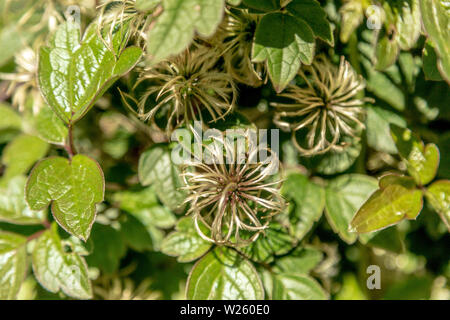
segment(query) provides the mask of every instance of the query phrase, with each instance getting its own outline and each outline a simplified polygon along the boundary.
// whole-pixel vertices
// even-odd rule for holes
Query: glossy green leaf
[[[224,0],[165,0],[163,3],[164,10],[160,17],[156,20],[155,26],[149,30],[148,37],[147,51],[152,63],[156,63],[169,56],[178,54],[190,44],[196,32],[203,37],[208,37],[212,35],[221,21],[223,14]]]
[[[393,64],[394,64],[397,59],[400,49],[398,43],[395,39],[388,39],[390,38],[386,35],[380,39],[376,45],[375,52],[376,61],[375,65],[375,69],[380,71],[384,70]]]
[[[264,234],[260,235],[257,240],[247,246],[240,247],[238,250],[252,261],[268,263],[272,261],[275,256],[285,254],[291,250],[296,244],[296,239],[291,236],[286,228],[274,221],[270,223],[269,228],[265,230]],[[244,233],[241,237],[245,239],[249,237]]]
[[[86,263],[83,258],[74,252],[68,253],[65,250],[57,231],[57,225],[53,224],[51,228],[43,233],[36,241],[32,254],[33,271],[37,279],[42,286],[51,292],[55,293],[61,290],[69,296],[80,299],[88,299],[92,297],[92,289],[90,281],[88,277],[88,272]]]
[[[428,187],[425,193],[426,198],[432,206],[440,215],[450,232],[450,180],[438,180],[432,184]]]
[[[16,298],[22,283],[24,280],[28,267],[26,259],[27,255],[26,248],[26,238],[22,236],[12,233],[0,231],[0,300],[12,300]]]
[[[328,295],[320,285],[312,278],[308,276],[299,274],[291,274],[286,273],[282,274],[277,274],[273,276],[273,287],[272,300],[324,300],[328,299]]]
[[[375,178],[363,175],[355,174],[348,175],[342,175],[331,181],[325,190],[325,196],[326,200],[325,207],[325,211],[328,221],[335,232],[339,234],[340,238],[349,244],[353,243],[357,239],[357,234],[349,231],[350,221],[363,204],[377,188],[377,181]]]
[[[393,154],[397,153],[397,149],[390,133],[390,129],[389,124],[392,123],[402,127],[406,127],[406,122],[404,118],[400,116],[393,112],[374,106],[367,108],[366,128],[367,144],[376,150]]]
[[[278,13],[269,13],[264,16],[259,23],[256,29],[254,42],[252,52],[252,60],[255,62],[262,62],[267,61],[268,72],[276,91],[281,92],[296,75],[301,63],[310,65],[314,57],[315,43],[313,32],[307,23],[288,14]]]
[[[38,224],[42,222],[45,217],[45,211],[33,211],[26,205],[24,193],[26,181],[27,179],[23,176],[16,176],[10,180],[8,184],[4,188],[0,188],[0,221],[4,221],[16,224]]]
[[[334,39],[332,30],[331,25],[328,21],[326,17],[326,13],[324,9],[320,6],[319,2],[315,0],[304,0],[302,1],[292,1],[287,5],[286,10],[292,14],[293,16],[302,20],[306,21],[313,31],[315,36],[325,41],[332,46],[334,45]]]
[[[39,137],[45,141],[53,144],[64,145],[68,135],[68,130],[64,123],[53,111],[53,110],[45,104],[34,117],[33,121],[34,123],[34,127]]]
[[[103,173],[97,162],[86,156],[82,155],[76,155],[70,160],[60,157],[53,157],[45,159],[38,163],[32,171],[30,175],[26,188],[26,200],[32,210],[41,210],[47,207],[51,202],[51,210],[57,222],[68,232],[84,240],[88,239],[92,225],[95,219],[96,211],[96,204],[103,201],[104,193],[104,180]]]
[[[192,217],[184,217],[179,220],[176,226],[175,231],[169,234],[163,241],[161,247],[161,251],[165,254],[176,257],[178,262],[188,262],[196,260],[204,254],[211,248],[212,244],[201,238],[196,231]],[[207,232],[207,230],[203,230],[203,232]]]
[[[238,299],[249,300],[264,299],[264,290],[260,279],[255,269],[251,263],[240,256],[237,252],[225,247],[217,247],[206,255],[196,263],[189,274],[186,291],[186,295],[188,299],[199,300],[236,300]]]
[[[44,157],[48,150],[49,146],[46,142],[37,137],[26,134],[21,134],[11,141],[3,151],[2,159],[2,163],[7,167],[3,176],[2,180],[6,182],[13,177],[27,173],[34,163]]]
[[[145,186],[153,185],[155,191],[162,203],[172,210],[177,211],[182,211],[184,207],[185,191],[181,189],[183,185],[178,167],[174,165],[171,159],[171,155],[169,149],[163,145],[154,145],[142,154],[139,160],[139,164],[138,173],[141,184]]]
[[[391,134],[396,145],[400,155],[407,161],[407,168],[408,172],[415,180],[418,185],[425,185],[432,181],[436,175],[439,164],[439,150],[435,144],[428,144],[424,147],[423,143],[415,137],[411,130],[393,125],[391,125]]]
[[[93,23],[87,29],[80,43],[80,25],[74,22],[68,21],[59,26],[49,43],[49,47],[41,47],[39,56],[38,79],[40,89],[48,104],[65,123],[73,123],[80,119],[91,108],[95,102],[114,81],[127,72],[137,63],[142,53],[142,49],[135,47],[130,47],[122,51],[123,41],[121,32],[114,33],[113,42],[114,49],[121,51],[118,57],[108,48],[98,36],[97,25]]]
[[[450,30],[449,25],[450,17],[448,5],[442,0],[424,0],[420,2],[420,8],[422,16],[422,20],[427,34],[435,46],[436,52],[438,56],[438,68],[443,78],[450,83]]]
[[[383,189],[377,190],[364,204],[355,215],[351,222],[351,229],[359,233],[364,233],[379,230],[395,224],[404,219],[416,219],[422,208],[423,203],[421,191],[416,189],[408,189],[398,184],[390,184]]]
[[[309,181],[307,177],[300,173],[292,172],[287,177],[283,184],[281,191],[282,194],[289,203],[287,210],[289,217],[289,222],[293,229],[293,233],[297,239],[301,240],[311,229],[314,223],[318,221],[322,215],[325,203],[325,192],[321,187]]]
[[[305,247],[300,247],[288,255],[280,258],[276,260],[275,264],[274,271],[280,273],[286,273],[307,274],[313,269],[322,261],[323,257],[323,253],[319,250],[312,248]]]

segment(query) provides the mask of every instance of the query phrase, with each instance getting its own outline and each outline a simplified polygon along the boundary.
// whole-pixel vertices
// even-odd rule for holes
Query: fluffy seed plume
[[[221,119],[234,108],[237,90],[231,76],[217,69],[220,57],[217,51],[213,48],[198,46],[185,50],[182,54],[172,57],[144,70],[141,74],[137,86],[145,81],[148,88],[138,103],[138,116],[145,121],[149,120],[155,125],[155,116],[163,109],[167,123],[165,130],[169,134],[178,126],[193,121],[204,121],[202,112],[206,110],[212,122]],[[148,111],[147,105],[151,98],[157,103]]]
[[[189,195],[185,201],[191,205],[187,214],[191,214],[194,220],[197,231],[203,239],[220,245],[239,246],[247,245],[256,240],[261,233],[269,226],[270,218],[283,210],[285,203],[279,192],[281,181],[274,178],[274,172],[278,167],[279,161],[275,153],[266,147],[262,148],[252,147],[247,133],[234,140],[221,134],[211,138],[211,143],[203,143],[204,161],[192,161],[186,165],[183,175]],[[260,149],[267,151],[267,157],[262,160],[256,159]]]
[[[331,150],[340,152],[348,145],[340,138],[347,136],[357,138],[359,133],[364,127],[363,121],[364,111],[362,106],[371,99],[357,97],[358,93],[365,88],[363,78],[356,73],[345,59],[341,57],[339,68],[323,57],[318,56],[311,66],[305,66],[299,71],[299,75],[305,82],[305,86],[290,85],[282,96],[293,101],[293,103],[275,103],[271,104],[277,109],[275,115],[274,122],[281,128],[292,132],[292,141],[301,154],[306,156],[326,153]]]

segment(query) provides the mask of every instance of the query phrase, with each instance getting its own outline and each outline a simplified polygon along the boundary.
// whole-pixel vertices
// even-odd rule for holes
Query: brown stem
[[[74,145],[73,136],[73,128],[72,124],[69,124],[68,127],[68,140],[65,146],[65,148],[69,156],[69,158],[71,158],[77,153]]]

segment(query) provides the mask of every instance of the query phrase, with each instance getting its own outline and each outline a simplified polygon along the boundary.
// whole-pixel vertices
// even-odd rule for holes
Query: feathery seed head
[[[247,245],[256,240],[261,233],[268,227],[271,217],[282,211],[284,207],[284,200],[279,192],[282,182],[274,177],[274,169],[278,168],[278,158],[274,152],[267,148],[261,148],[252,147],[247,132],[232,139],[221,134],[211,138],[211,143],[203,143],[204,153],[208,153],[209,161],[193,161],[185,166],[183,175],[189,194],[185,202],[191,204],[187,214],[191,214],[194,220],[197,231],[203,239],[220,245],[239,246]],[[267,156],[264,160],[257,159],[257,155],[262,149],[267,152]],[[208,235],[203,232],[207,227]],[[239,143],[239,139],[243,139],[244,143]],[[242,237],[244,232],[247,236]]]
[[[304,79],[307,87],[302,87],[295,85],[290,85],[282,96],[291,100],[295,103],[272,103],[276,110],[274,121],[279,127],[293,132],[292,139],[294,144],[301,154],[306,156],[326,153],[331,150],[340,152],[348,145],[341,138],[345,136],[357,137],[360,131],[364,126],[363,122],[364,112],[363,105],[371,99],[365,98],[358,98],[357,94],[365,88],[363,78],[356,73],[345,59],[341,57],[339,68],[323,57],[319,55],[310,66],[303,66],[299,73],[300,77]],[[298,139],[299,134],[302,138]]]

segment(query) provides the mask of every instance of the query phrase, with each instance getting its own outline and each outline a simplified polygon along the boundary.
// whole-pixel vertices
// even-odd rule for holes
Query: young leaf
[[[206,241],[199,236],[195,228],[192,217],[183,217],[178,222],[175,231],[169,234],[163,241],[161,247],[161,251],[165,254],[177,257],[177,261],[182,263],[185,262],[190,262],[196,260],[204,254],[211,248],[212,244]],[[203,230],[203,232],[207,232],[207,230]]]
[[[289,203],[288,211],[290,224],[292,225],[294,235],[300,241],[310,230],[315,222],[319,220],[323,212],[325,204],[325,192],[321,187],[309,181],[308,178],[300,173],[294,172],[289,174],[283,184],[281,191],[282,194]]]
[[[390,133],[389,123],[393,123],[401,127],[406,127],[406,122],[404,118],[400,116],[393,112],[374,106],[367,108],[366,128],[367,142],[368,145],[376,150],[393,154],[397,153],[397,149]]]
[[[267,13],[261,20],[256,29],[255,34],[255,39],[252,51],[252,60],[255,62],[263,62],[267,60],[267,64],[269,75],[277,92],[281,92],[295,76],[299,68],[301,63],[307,64],[311,64],[314,56],[315,44],[314,36],[313,32],[305,21],[294,18],[292,15],[279,13]]]
[[[68,130],[64,123],[53,111],[48,105],[44,105],[39,111],[33,118],[34,127],[39,137],[45,141],[49,143],[60,145],[64,145],[65,142],[68,135]]]
[[[260,279],[255,269],[251,263],[243,258],[234,250],[224,247],[217,247],[197,262],[192,269],[188,278],[186,292],[187,299],[200,300],[235,300],[240,299],[251,300],[264,299],[264,290]]]
[[[51,292],[55,293],[61,290],[66,294],[72,297],[80,299],[88,299],[92,297],[92,290],[90,281],[88,277],[88,273],[87,266],[83,258],[74,252],[66,253],[63,246],[57,230],[57,225],[53,224],[51,228],[43,233],[36,241],[32,254],[32,258],[33,270],[36,278],[42,286]]]
[[[352,233],[348,230],[350,222],[352,218],[361,206],[377,188],[377,180],[372,177],[356,174],[349,175],[343,175],[331,181],[325,190],[325,196],[326,200],[325,205],[325,211],[328,221],[336,233],[338,233],[342,240],[350,244],[356,240],[358,234]]]
[[[12,142],[7,145],[3,151],[2,162],[7,167],[2,178],[3,182],[6,182],[14,176],[21,175],[28,172],[35,162],[41,159],[47,153],[49,146],[46,142],[37,137],[26,134],[21,134],[15,138]]]
[[[38,79],[40,89],[48,104],[61,119],[67,124],[73,123],[80,119],[93,105],[98,98],[120,77],[129,71],[138,61],[142,53],[142,49],[135,47],[130,47],[124,50],[116,57],[115,53],[110,50],[99,37],[97,31],[97,25],[93,23],[88,27],[80,43],[80,25],[74,22],[68,21],[60,25],[51,39],[48,47],[41,47],[39,56]],[[113,37],[112,42],[113,47],[120,50],[123,45],[122,32],[116,32]]]
[[[327,42],[329,45],[334,46],[334,39],[332,30],[330,24],[326,18],[326,13],[325,11],[316,0],[304,0],[302,1],[292,1],[287,5],[286,10],[292,14],[296,18],[306,21],[313,31],[315,36]]]
[[[5,188],[0,188],[0,221],[4,221],[16,224],[26,225],[29,224],[40,224],[45,217],[43,211],[36,211],[30,210],[25,201],[24,193],[26,181],[27,179],[23,176],[16,176],[9,181]]]
[[[150,61],[154,64],[171,55],[178,54],[190,44],[196,32],[202,36],[207,37],[211,36],[214,32],[219,24],[223,16],[224,0],[167,0],[163,2],[164,10],[163,12],[147,35],[149,40],[147,46],[147,51],[150,57]]]
[[[450,232],[450,180],[438,180],[429,186],[425,194],[426,198],[432,206],[439,214],[443,220]]]
[[[448,7],[444,7],[444,0],[424,0],[420,2],[420,8],[422,16],[422,20],[427,34],[435,46],[436,52],[438,56],[438,68],[443,78],[450,83],[450,37],[449,18]]]
[[[185,191],[182,191],[183,183],[180,177],[180,170],[175,166],[171,160],[171,155],[169,149],[163,145],[154,145],[142,154],[139,160],[138,174],[141,184],[145,186],[152,184],[156,193],[163,204],[167,206],[170,209],[176,211],[182,211],[184,206],[183,202],[185,198]]]
[[[407,168],[408,172],[415,180],[418,185],[425,185],[432,181],[436,175],[439,164],[439,150],[435,144],[429,144],[424,147],[423,143],[414,136],[410,129],[405,128],[401,128],[395,125],[391,124],[391,134],[396,145],[400,155],[407,161]]]
[[[377,190],[364,204],[355,215],[350,224],[352,229],[359,233],[363,233],[370,232],[382,229],[397,223],[405,218],[410,219],[416,219],[422,208],[423,203],[421,191],[414,188],[410,190],[399,184],[389,184],[383,189]]]
[[[272,300],[324,300],[328,299],[328,295],[320,285],[315,280],[308,276],[299,274],[291,274],[285,273],[273,275],[273,285]]]
[[[37,164],[30,174],[26,188],[26,200],[32,210],[41,210],[47,207],[51,202],[51,210],[57,222],[68,232],[76,236],[85,241],[89,238],[90,231],[96,215],[96,204],[103,201],[104,193],[104,180],[103,173],[97,162],[86,156],[82,155],[76,155],[70,160],[60,157],[51,157],[43,160]]]
[[[26,251],[26,238],[19,235],[7,232],[0,232],[0,300],[12,300],[16,299],[18,293],[27,271],[28,267],[26,259],[27,252]]]

